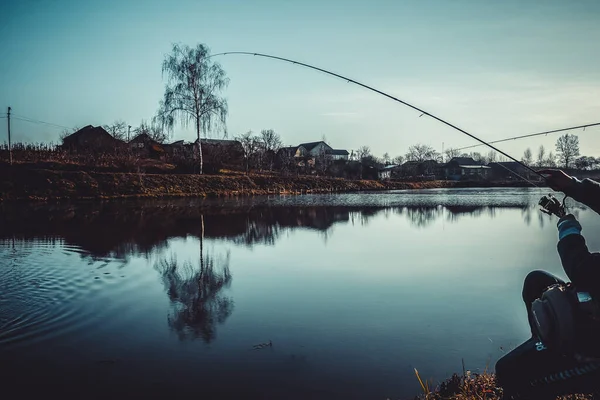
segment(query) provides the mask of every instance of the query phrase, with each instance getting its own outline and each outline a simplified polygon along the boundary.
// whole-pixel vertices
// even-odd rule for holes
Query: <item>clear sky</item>
[[[105,124],[121,118],[134,127],[153,116],[164,90],[160,63],[173,42],[208,45],[213,52],[236,51],[262,52],[293,58],[338,72],[396,95],[487,140],[600,121],[600,0],[529,1],[400,0],[336,1],[226,1],[105,1],[22,0],[3,3],[0,19],[0,107],[12,106],[14,114],[70,127]],[[333,147],[351,150],[367,144],[378,157],[387,151],[393,156],[405,153],[409,145],[421,142],[440,148],[473,145],[473,140],[412,110],[359,87],[298,66],[249,56],[227,56],[217,58],[232,80],[226,92],[230,111],[227,125],[230,137],[252,130],[273,128],[288,145],[325,138]],[[62,129],[13,120],[13,141],[56,141]],[[553,150],[556,135],[500,144],[501,148],[518,157],[528,145],[535,152],[540,143]],[[583,154],[600,156],[600,128],[578,132]],[[194,140],[193,131],[177,128],[172,139]],[[0,138],[6,138],[6,119],[0,119]]]

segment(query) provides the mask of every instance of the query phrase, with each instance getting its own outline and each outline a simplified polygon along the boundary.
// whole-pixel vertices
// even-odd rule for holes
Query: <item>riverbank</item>
[[[503,400],[503,390],[496,385],[495,375],[485,372],[481,374],[472,373],[467,371],[462,376],[455,373],[452,377],[443,382],[436,388],[430,388],[427,382],[423,382],[417,372],[417,378],[423,390],[423,394],[416,396],[414,400]],[[572,394],[571,395],[559,396],[555,400],[590,400],[594,398],[592,395]]]
[[[0,201],[19,200],[99,199],[119,198],[196,197],[216,197],[258,195],[319,193],[436,188],[516,186],[525,186],[527,182],[470,182],[436,181],[409,182],[395,181],[351,180],[336,178],[305,176],[286,177],[277,175],[201,175],[92,172],[7,167],[0,169]]]

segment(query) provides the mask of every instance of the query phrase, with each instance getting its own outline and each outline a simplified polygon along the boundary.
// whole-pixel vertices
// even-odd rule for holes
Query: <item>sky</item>
[[[58,125],[53,126],[13,119],[11,126],[13,142],[56,142],[64,127],[107,124],[120,119],[135,127],[155,114],[165,88],[160,65],[174,42],[192,46],[203,42],[215,53],[234,51],[262,52],[310,63],[376,87],[444,119],[487,141],[600,121],[600,2],[596,0],[544,1],[468,1],[464,0],[270,1],[112,1],[22,0],[4,3],[0,25],[0,118],[10,106],[14,115]],[[224,93],[230,106],[226,129],[230,138],[250,130],[275,129],[286,145],[325,139],[332,147],[353,150],[367,144],[375,155],[403,155],[411,144],[425,143],[439,150],[474,145],[474,140],[426,116],[358,86],[299,66],[252,56],[227,55],[213,58],[223,66],[231,82]],[[518,158],[528,146],[535,154],[540,144],[553,151],[557,134],[498,144],[501,149]],[[600,156],[600,127],[577,131],[582,154]],[[171,139],[194,140],[194,130],[176,126]],[[0,119],[0,142],[7,136],[6,118]],[[223,137],[223,132],[213,132],[210,137]],[[485,146],[471,150],[487,152]]]

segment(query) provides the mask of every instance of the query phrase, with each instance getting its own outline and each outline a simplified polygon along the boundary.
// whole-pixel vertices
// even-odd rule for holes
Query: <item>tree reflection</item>
[[[526,207],[522,209],[522,215],[525,223],[529,226],[530,226],[532,218],[532,208],[530,207]]]
[[[169,326],[176,331],[181,339],[188,339],[201,338],[207,343],[212,341],[216,336],[216,326],[223,323],[231,314],[234,308],[234,303],[232,299],[222,293],[223,289],[230,286],[232,279],[229,266],[230,260],[228,251],[225,257],[218,257],[209,253],[202,255],[196,267],[190,262],[179,263],[173,254],[170,259],[164,258],[157,262],[156,268],[162,276],[163,283],[173,307],[172,311],[168,317]]]
[[[442,211],[436,207],[411,207],[406,209],[408,219],[411,225],[421,228],[429,225],[435,221]]]
[[[404,205],[388,206],[358,205],[354,206],[332,205],[271,206],[267,205],[237,207],[200,207],[197,203],[181,200],[150,202],[114,202],[42,207],[36,206],[27,207],[5,206],[0,207],[0,239],[45,239],[62,238],[66,246],[74,246],[82,250],[82,257],[127,259],[133,256],[143,256],[150,258],[154,253],[167,251],[170,239],[192,237],[216,239],[247,247],[258,245],[274,245],[284,233],[301,229],[321,232],[324,241],[332,235],[334,225],[350,224],[358,226],[366,226],[379,217],[398,216],[406,217],[411,225],[418,228],[428,227],[441,217],[446,222],[457,223],[463,216],[476,217],[485,215],[494,218],[504,209],[522,209],[524,223],[531,223],[532,218],[537,219],[530,205],[507,204],[483,205],[456,204],[451,199],[438,205]],[[569,203],[571,212],[576,213],[580,205]],[[539,219],[541,225],[545,219]]]

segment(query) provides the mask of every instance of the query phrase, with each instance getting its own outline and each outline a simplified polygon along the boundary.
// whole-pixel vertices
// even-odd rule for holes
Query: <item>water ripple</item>
[[[6,348],[19,345],[29,345],[61,335],[79,331],[86,327],[94,324],[109,313],[115,312],[115,305],[108,301],[112,296],[120,296],[122,291],[131,290],[131,285],[136,285],[136,280],[116,280],[116,269],[122,266],[107,258],[96,260],[92,259],[82,263],[81,256],[86,252],[74,246],[66,246],[62,243],[50,243],[46,241],[18,241],[0,243],[0,313],[0,346]],[[118,288],[114,281],[123,282]],[[107,292],[106,285],[110,285],[111,289]]]

